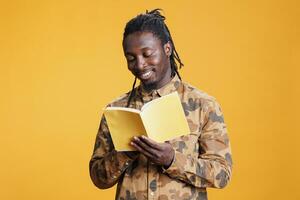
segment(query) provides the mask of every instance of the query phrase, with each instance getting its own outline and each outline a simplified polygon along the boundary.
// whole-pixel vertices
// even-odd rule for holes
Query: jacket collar
[[[149,91],[145,90],[145,89],[142,83],[138,86],[138,93],[142,96],[153,96],[157,94],[159,96],[163,96],[167,94],[171,93],[178,90],[179,87],[181,83],[181,81],[176,73],[175,75],[171,80],[171,81],[162,87],[158,89],[154,89]]]

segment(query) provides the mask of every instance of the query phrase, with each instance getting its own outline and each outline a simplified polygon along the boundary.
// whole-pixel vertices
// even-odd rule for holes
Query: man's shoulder
[[[184,82],[183,81],[183,86],[185,91],[184,94],[184,100],[183,100],[188,106],[189,107],[196,107],[200,106],[200,108],[205,110],[211,108],[216,108],[220,107],[220,106],[216,98],[215,97],[192,85],[188,83]]]
[[[183,85],[185,92],[186,90],[187,98],[197,99],[203,101],[216,101],[216,98],[207,93],[202,90],[197,88],[197,87],[194,86],[189,83],[185,82],[183,82]]]

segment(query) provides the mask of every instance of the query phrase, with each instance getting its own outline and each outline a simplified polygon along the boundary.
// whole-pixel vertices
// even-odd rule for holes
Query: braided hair
[[[137,15],[136,17],[132,19],[126,24],[125,29],[123,35],[123,43],[125,42],[124,41],[128,35],[137,32],[150,32],[159,39],[160,39],[162,45],[167,44],[165,43],[170,42],[172,50],[171,51],[170,59],[171,69],[171,74],[172,78],[176,74],[177,74],[181,81],[181,77],[178,71],[178,66],[177,61],[179,64],[179,68],[180,68],[185,65],[182,63],[180,58],[176,50],[175,46],[168,28],[164,21],[166,18],[159,12],[163,10],[159,9],[155,9],[150,11],[146,10],[146,13]],[[135,78],[129,98],[127,103],[127,107],[129,106],[131,98],[132,98],[134,92],[134,88],[136,83],[136,76]]]

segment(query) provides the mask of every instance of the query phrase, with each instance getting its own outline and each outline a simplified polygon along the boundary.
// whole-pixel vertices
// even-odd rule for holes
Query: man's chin
[[[143,86],[145,89],[150,89],[148,90],[152,89],[155,89],[156,85],[156,82],[152,80],[139,80],[141,81]]]

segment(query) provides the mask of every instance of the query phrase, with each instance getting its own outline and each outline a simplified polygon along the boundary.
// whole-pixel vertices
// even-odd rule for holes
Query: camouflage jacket
[[[89,164],[90,174],[93,183],[99,188],[103,189],[111,187],[117,183],[116,199],[121,200],[140,200],[147,199],[170,200],[182,200],[186,199],[193,200],[203,200],[207,199],[206,187],[224,188],[230,180],[232,162],[230,145],[226,127],[220,107],[214,98],[190,85],[181,81],[176,75],[168,84],[159,89],[148,92],[143,89],[142,85],[135,88],[134,95],[131,100],[130,107],[140,109],[146,103],[154,99],[172,92],[177,91],[180,97],[190,129],[190,134],[176,138],[170,141],[175,151],[175,157],[170,167],[165,169],[150,162],[146,157],[141,154],[136,157],[128,156],[127,152],[115,152],[107,124],[105,118],[102,116],[96,140],[92,157]],[[112,102],[107,106],[119,106],[126,107],[129,94],[128,92]]]

